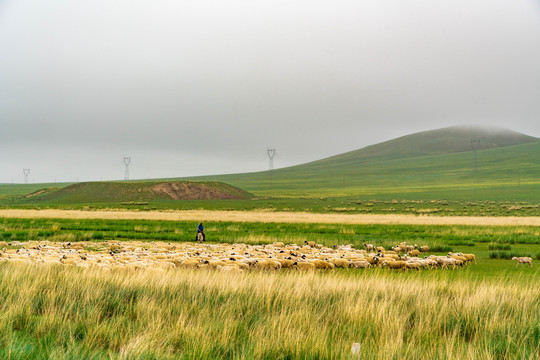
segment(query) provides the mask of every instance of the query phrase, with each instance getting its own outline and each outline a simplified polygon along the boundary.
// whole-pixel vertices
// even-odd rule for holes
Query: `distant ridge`
[[[33,203],[45,202],[74,203],[96,203],[119,202],[164,200],[213,200],[236,199],[248,199],[254,196],[241,189],[221,182],[209,181],[145,181],[143,182],[86,182],[74,184],[58,189],[45,189],[27,195],[23,198]]]
[[[482,150],[508,146],[525,144],[540,141],[540,139],[504,128],[475,126],[455,126],[415,133],[369,146],[356,150],[334,156],[314,162],[316,163],[340,160],[387,158],[387,157],[400,158],[455,153],[469,151],[471,151],[471,140],[478,140],[478,150]]]

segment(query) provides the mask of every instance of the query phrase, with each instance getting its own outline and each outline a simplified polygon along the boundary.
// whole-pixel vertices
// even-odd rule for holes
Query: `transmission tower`
[[[28,178],[30,171],[30,169],[26,168],[24,168],[23,171],[23,173],[25,177],[25,184],[29,183],[28,182]]]
[[[269,170],[273,170],[273,159],[276,153],[276,149],[275,148],[273,149],[268,148],[267,150],[267,154],[269,158]]]
[[[125,180],[129,180],[129,166],[131,162],[131,157],[125,157],[124,156],[123,161],[125,165]]]
[[[471,147],[473,151],[474,155],[474,171],[476,172],[478,168],[477,159],[477,151],[480,145],[480,140],[478,139],[471,139]]]

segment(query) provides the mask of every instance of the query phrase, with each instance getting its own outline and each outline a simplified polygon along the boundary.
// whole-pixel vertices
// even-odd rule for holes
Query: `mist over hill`
[[[329,162],[343,160],[376,158],[385,157],[400,158],[453,153],[471,151],[473,146],[478,150],[492,149],[493,148],[523,144],[540,141],[540,139],[511,130],[497,127],[469,126],[455,126],[411,134],[369,146],[356,150],[317,161],[318,162]]]

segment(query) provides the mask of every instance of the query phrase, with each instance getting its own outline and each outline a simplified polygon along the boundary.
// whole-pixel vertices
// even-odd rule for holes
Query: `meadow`
[[[344,224],[238,222],[218,221],[206,224],[205,231],[210,242],[222,243],[270,244],[276,241],[301,244],[305,241],[314,241],[329,247],[339,244],[352,244],[359,248],[366,242],[388,248],[403,241],[410,244],[427,245],[436,251],[469,251],[489,256],[488,246],[495,244],[507,245],[513,251],[536,257],[540,255],[540,226],[488,226],[440,225],[394,225],[376,224],[366,225]],[[0,241],[67,241],[141,240],[146,241],[193,242],[198,222],[194,221],[113,220],[103,219],[36,219],[0,218]],[[500,251],[492,246],[492,250]]]
[[[330,246],[349,243],[359,247],[366,242],[388,247],[403,241],[431,246],[431,253],[444,254],[450,251],[476,254],[478,263],[454,271],[436,270],[397,272],[386,269],[339,269],[307,273],[284,269],[277,272],[251,271],[237,275],[208,270],[144,270],[140,271],[84,269],[62,265],[31,265],[6,262],[0,264],[0,357],[10,359],[105,359],[351,359],[352,342],[361,342],[363,359],[421,359],[429,357],[440,359],[538,359],[540,338],[540,228],[536,226],[373,225],[297,223],[215,222],[205,224],[208,242],[266,244],[278,241],[301,244],[307,240]],[[19,249],[28,240],[67,242],[121,240],[193,242],[197,221],[114,220],[100,219],[32,219],[0,218],[0,240],[10,243],[9,249]],[[510,256],[527,255],[535,258],[533,267],[516,267]]]
[[[257,271],[236,275],[212,271],[190,270],[104,271],[63,266],[38,266],[4,263],[0,265],[0,356],[5,359],[239,359],[353,359],[350,349],[353,342],[362,343],[362,359],[537,359],[540,352],[540,289],[536,278],[526,268],[490,279],[481,279],[471,274],[455,278],[456,271],[439,271],[395,273],[381,269],[367,272],[349,269],[327,273],[280,272],[266,273]]]
[[[58,209],[91,210],[123,209],[133,211],[178,210],[213,210],[236,211],[272,211],[305,212],[328,214],[402,214],[452,216],[540,216],[540,202],[531,201],[455,200],[450,200],[443,198],[429,199],[429,197],[410,198],[397,198],[389,196],[377,199],[359,196],[337,197],[294,197],[290,198],[280,197],[266,197],[242,200],[195,200],[173,201],[162,200],[146,201],[127,201],[93,202],[89,197],[78,203],[67,203],[56,201],[39,201],[35,199],[13,194],[0,199],[0,209],[16,208],[21,209]],[[33,188],[27,187],[28,192]],[[499,191],[505,193],[504,189]]]

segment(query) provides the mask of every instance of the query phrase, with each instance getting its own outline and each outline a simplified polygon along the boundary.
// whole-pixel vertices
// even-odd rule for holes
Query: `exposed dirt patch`
[[[44,189],[42,190],[40,190],[36,192],[26,195],[25,194],[25,198],[29,198],[43,194],[49,191]]]
[[[165,198],[169,198],[173,200],[186,200],[225,199],[242,199],[246,197],[232,191],[224,191],[218,187],[210,186],[206,184],[201,184],[185,182],[168,182],[157,184],[149,188],[150,191]]]

